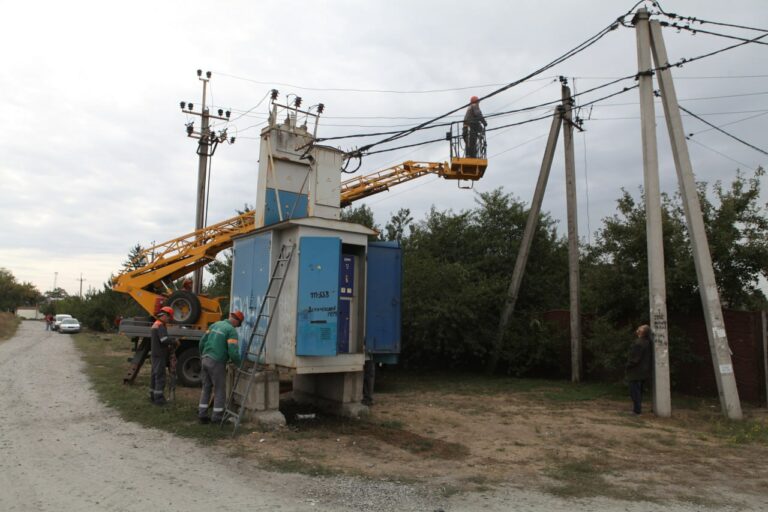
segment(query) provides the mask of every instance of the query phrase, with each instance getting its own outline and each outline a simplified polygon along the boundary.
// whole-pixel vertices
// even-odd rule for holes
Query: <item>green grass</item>
[[[21,320],[11,313],[0,312],[0,342],[11,338],[15,333],[21,321]]]
[[[152,405],[148,399],[149,360],[145,365],[133,385],[124,385],[122,381],[128,366],[127,360],[130,341],[123,336],[83,333],[74,336],[76,346],[80,349],[86,365],[86,372],[90,379],[94,389],[102,402],[116,410],[124,420],[135,422],[146,427],[156,428],[205,443],[210,443],[230,435],[232,429],[209,425],[198,425],[196,417],[198,399],[192,399],[193,392],[186,398],[177,391],[177,400],[163,407]]]
[[[627,392],[624,386],[617,384],[589,383],[572,383],[561,380],[518,378],[482,375],[458,372],[453,373],[443,372],[418,373],[400,370],[391,370],[377,374],[376,393],[431,392],[464,395],[495,395],[513,393],[527,393],[529,398],[540,399],[552,402],[579,402],[603,399],[625,399]]]
[[[713,433],[718,437],[722,438],[733,444],[748,444],[752,443],[768,445],[768,424],[765,420],[747,419],[737,421],[720,418],[716,420],[712,426]]]

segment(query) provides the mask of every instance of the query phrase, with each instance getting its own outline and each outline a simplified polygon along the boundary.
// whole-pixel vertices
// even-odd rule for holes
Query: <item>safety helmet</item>
[[[470,99],[470,103],[475,103],[479,102],[479,98],[476,96],[472,96]]]
[[[241,324],[244,320],[244,315],[241,311],[237,310],[233,312],[232,312],[230,316],[235,317]]]
[[[168,306],[163,306],[158,313],[159,314],[165,314],[169,316],[172,319],[174,315],[174,311],[172,307]]]

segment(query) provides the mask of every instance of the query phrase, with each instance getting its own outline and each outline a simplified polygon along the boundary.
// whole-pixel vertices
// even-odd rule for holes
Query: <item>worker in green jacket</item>
[[[199,352],[201,357],[202,375],[202,389],[199,407],[198,416],[200,423],[206,424],[212,421],[216,423],[222,421],[226,397],[225,393],[226,363],[230,361],[239,366],[241,360],[238,347],[238,334],[236,330],[243,322],[244,316],[241,311],[234,311],[229,316],[228,320],[222,320],[211,325],[206,333],[199,342]],[[213,413],[211,419],[207,416],[212,389],[214,394]]]

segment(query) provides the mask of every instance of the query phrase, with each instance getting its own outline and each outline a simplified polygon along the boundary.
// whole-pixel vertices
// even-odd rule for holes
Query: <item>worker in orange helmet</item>
[[[201,370],[202,388],[198,412],[198,419],[201,424],[214,423],[220,423],[223,418],[226,395],[225,387],[226,373],[226,365],[229,360],[236,365],[240,365],[241,361],[239,350],[237,328],[244,322],[244,315],[241,311],[235,310],[229,316],[228,320],[222,320],[211,325],[199,343],[199,351],[201,358]],[[214,396],[213,413],[209,419],[208,412],[212,392]]]
[[[171,346],[176,343],[175,339],[168,336],[167,325],[173,319],[174,311],[172,307],[168,306],[164,306],[156,313],[156,319],[151,328],[151,368],[150,391],[150,399],[152,403],[159,406],[164,406],[167,402],[164,393],[166,378],[166,368]]]
[[[477,158],[479,146],[484,148],[486,121],[479,107],[479,98],[473,95],[470,99],[470,104],[466,110],[463,125],[463,131],[462,133],[465,145],[465,156],[468,158]],[[482,141],[482,145],[478,144]]]

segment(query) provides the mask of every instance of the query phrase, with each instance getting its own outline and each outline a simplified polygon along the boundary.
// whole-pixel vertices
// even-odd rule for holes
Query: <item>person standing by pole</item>
[[[646,325],[640,325],[635,332],[637,338],[632,344],[629,351],[626,367],[626,376],[629,383],[630,396],[633,403],[633,414],[637,415],[641,414],[642,395],[645,382],[651,378],[652,358],[652,347],[650,339],[650,326]]]
[[[151,368],[150,391],[150,399],[154,405],[162,406],[167,404],[164,394],[166,375],[166,369],[169,352],[169,347],[175,344],[175,340],[169,337],[167,331],[167,325],[173,317],[174,310],[168,306],[163,306],[157,314],[157,319],[151,327]]]
[[[226,395],[225,383],[226,377],[226,365],[229,360],[238,366],[241,361],[238,345],[238,335],[236,328],[240,326],[244,320],[244,313],[236,310],[230,314],[228,320],[222,320],[211,325],[206,333],[199,342],[199,351],[202,363],[202,389],[198,412],[198,419],[201,424],[222,422]],[[209,419],[208,412],[209,404],[212,392],[214,393],[213,414]]]
[[[465,153],[467,158],[478,158],[478,143],[480,136],[484,134],[485,127],[487,123],[479,107],[479,98],[473,95],[470,100],[470,104],[465,113],[463,128],[463,137],[466,149]]]

